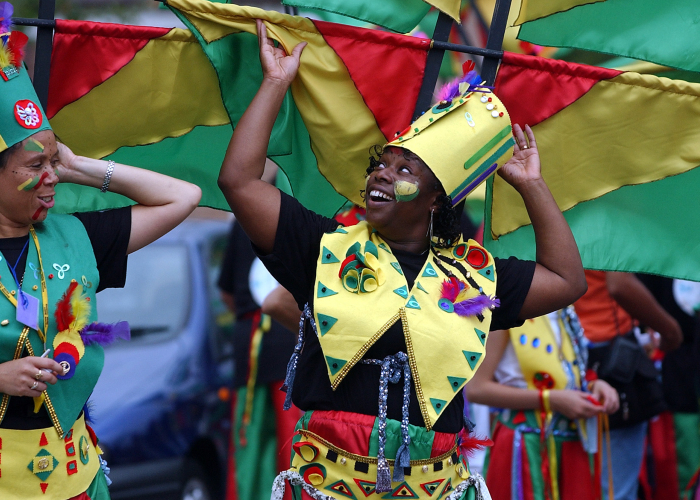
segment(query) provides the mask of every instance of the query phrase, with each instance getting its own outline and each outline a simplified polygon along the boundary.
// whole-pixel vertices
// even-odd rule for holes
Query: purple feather
[[[474,71],[469,71],[467,74],[444,85],[441,89],[438,95],[438,101],[449,101],[462,94],[459,89],[461,83],[469,83],[470,88],[481,84],[482,80],[479,74]]]
[[[459,302],[454,304],[454,312],[461,316],[474,316],[481,313],[485,310],[494,308],[500,306],[500,299],[493,297],[493,298],[486,295],[479,295],[479,296]]]
[[[11,27],[13,11],[13,6],[8,2],[0,2],[0,34],[9,32]]]
[[[103,346],[109,345],[119,338],[126,340],[130,340],[130,328],[128,322],[123,321],[113,324],[97,323],[93,323],[85,327],[80,333],[81,338],[86,346],[93,344],[97,344]]]

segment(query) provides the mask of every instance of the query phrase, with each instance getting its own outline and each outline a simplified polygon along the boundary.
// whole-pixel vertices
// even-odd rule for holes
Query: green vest
[[[43,223],[34,226],[39,243],[48,296],[49,317],[46,348],[51,349],[49,356],[53,358],[54,340],[58,332],[54,312],[58,302],[74,280],[83,286],[83,293],[91,300],[90,322],[97,321],[95,293],[99,282],[99,275],[91,243],[83,225],[75,216],[51,214]],[[93,344],[86,348],[71,379],[59,380],[55,385],[48,384],[44,401],[55,428],[60,435],[67,433],[77,418],[96,384],[104,364],[104,353],[101,346]],[[16,309],[6,297],[0,296],[0,362],[10,361],[27,354],[41,356],[45,350],[37,330],[30,329],[26,338],[21,335],[25,326],[16,321]],[[27,259],[22,286],[23,292],[37,298],[39,302],[38,323],[40,330],[44,328],[40,265],[38,251],[30,234],[27,252]],[[4,256],[0,265],[0,282],[10,291],[16,291],[16,285]],[[4,417],[10,395],[3,395],[0,411],[0,422]]]
[[[414,384],[426,428],[430,430],[445,408],[471,378],[481,362],[492,314],[490,308],[482,311],[483,316],[461,316],[455,313],[452,302],[442,297],[443,284],[450,279],[447,272],[466,284],[476,296],[479,289],[492,298],[496,289],[496,272],[493,257],[474,240],[460,241],[450,249],[435,249],[429,256],[410,290],[399,263],[390,248],[365,221],[353,226],[339,229],[323,236],[317,265],[314,295],[314,317],[331,384],[336,389],[350,369],[361,360],[370,347],[397,321],[402,325]]]

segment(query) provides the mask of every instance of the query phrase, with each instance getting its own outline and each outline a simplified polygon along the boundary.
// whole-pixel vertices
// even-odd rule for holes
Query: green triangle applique
[[[419,498],[417,494],[416,494],[405,481],[401,483],[390,492],[383,496],[382,495],[382,499],[411,498]]]
[[[355,483],[362,489],[365,496],[368,496],[375,492],[376,488],[376,482],[362,480],[354,478]]]
[[[330,371],[331,375],[337,374],[343,367],[348,361],[337,358],[334,358],[329,356],[325,356],[326,361]]]
[[[424,271],[421,276],[422,277],[438,277],[438,274],[430,263],[427,263]]]
[[[337,294],[337,292],[324,285],[319,280],[317,287],[318,288],[317,293],[317,298],[322,298],[330,296]]]
[[[338,258],[328,249],[324,246],[322,249],[322,254],[321,263],[324,264],[336,263],[340,262]]]
[[[466,382],[466,378],[456,377],[447,376],[447,378],[453,391],[457,392],[462,385]]]
[[[430,398],[430,401],[435,411],[439,416],[442,411],[443,411],[447,404],[448,403],[444,400],[434,398]]]
[[[392,291],[400,296],[405,299],[408,298],[408,289],[406,285],[403,286]]]
[[[475,332],[480,341],[483,347],[484,344],[485,346],[486,338],[486,333],[480,330],[475,328]]]
[[[478,362],[482,354],[477,352],[467,351],[463,351],[463,353],[470,366],[472,370],[474,370],[476,365]]]
[[[326,487],[324,489],[337,493],[343,497],[351,499],[356,500],[356,498],[354,494],[350,488],[347,483],[346,484],[342,479]]]
[[[381,249],[384,250],[389,253],[391,254],[391,250],[383,243],[381,243],[377,246]]]
[[[428,293],[427,290],[424,289],[420,283],[421,282],[416,282],[416,286],[417,288],[425,293]]]
[[[441,498],[447,493],[448,493],[453,490],[451,483],[451,478],[448,478],[448,480],[440,495],[440,499]]]
[[[494,270],[493,265],[489,265],[489,266],[479,270],[478,271],[479,274],[493,282],[495,273]]]
[[[417,309],[421,309],[420,306],[414,296],[412,295],[406,304],[407,309],[408,308]]]
[[[319,313],[317,313],[318,321],[317,326],[321,335],[324,336],[334,325],[338,320],[331,316]]]
[[[445,479],[441,479],[433,481],[432,481],[420,484],[420,487],[427,493],[431,496],[432,496],[440,485],[444,480]]]
[[[391,262],[392,267],[400,274],[403,275],[403,272],[398,262]]]
[[[341,226],[334,231],[334,233],[347,234],[347,231]]]

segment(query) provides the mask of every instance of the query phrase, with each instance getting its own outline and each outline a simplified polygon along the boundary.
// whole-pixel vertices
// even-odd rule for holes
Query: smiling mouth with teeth
[[[47,196],[45,197],[39,197],[39,199],[47,203],[49,203],[53,198],[53,196]]]
[[[385,200],[390,201],[394,201],[394,198],[380,191],[376,190],[372,190],[369,194],[373,201],[380,201]]]

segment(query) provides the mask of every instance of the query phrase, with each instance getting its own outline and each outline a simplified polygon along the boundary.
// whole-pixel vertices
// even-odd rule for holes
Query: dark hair
[[[461,235],[460,218],[461,211],[459,211],[454,207],[450,196],[446,195],[445,191],[439,180],[435,176],[434,190],[440,193],[436,199],[437,209],[433,215],[433,237],[438,240],[431,243],[438,248],[448,248],[458,241]],[[370,148],[369,166],[366,170],[366,176],[369,176],[380,163],[379,159],[385,150],[380,145],[375,145]],[[403,156],[409,160],[417,160],[429,170],[432,171],[419,156],[409,150],[404,149]],[[361,190],[361,195],[364,199],[365,192]]]
[[[8,162],[11,155],[21,146],[22,142],[18,142],[0,153],[0,169],[4,169]]]

